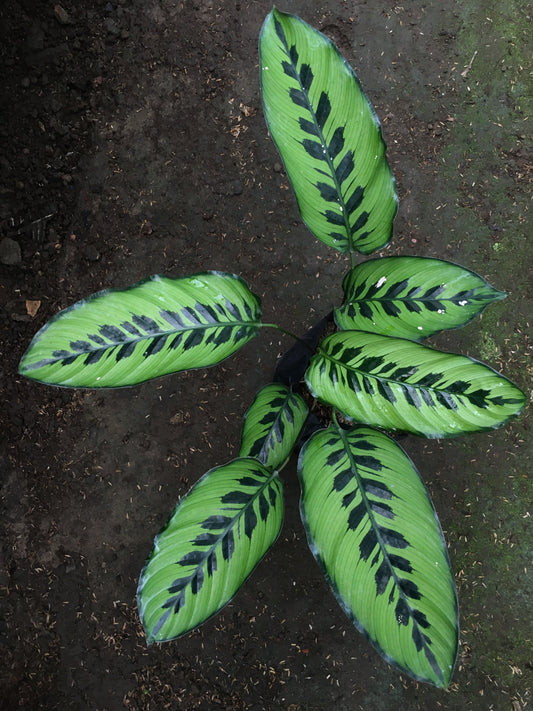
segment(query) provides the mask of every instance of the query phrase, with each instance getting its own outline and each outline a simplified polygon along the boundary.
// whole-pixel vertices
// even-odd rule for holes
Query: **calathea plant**
[[[472,271],[441,260],[412,257],[386,257],[354,263],[356,252],[367,256],[389,242],[397,206],[396,186],[387,162],[379,122],[353,71],[330,40],[297,18],[272,9],[260,34],[261,89],[267,125],[282,157],[306,225],[319,240],[350,257],[350,269],[343,281],[344,301],[334,312],[336,331],[322,339],[324,322],[312,328],[281,361],[273,381],[260,390],[245,416],[239,457],[206,473],[179,502],[156,540],[141,574],[138,589],[138,608],[149,643],[177,638],[215,614],[232,598],[280,533],[283,515],[283,484],[279,474],[296,446],[302,444],[297,467],[301,486],[301,515],[311,549],[345,613],[387,660],[415,678],[445,688],[450,682],[457,651],[458,611],[455,585],[441,529],[429,495],[413,463],[387,431],[439,438],[496,428],[521,412],[526,396],[495,370],[467,357],[440,352],[420,342],[441,330],[463,326],[491,302],[505,297]],[[176,278],[154,276],[125,290],[101,291],[59,313],[36,334],[20,364],[20,373],[39,382],[60,386],[93,388],[129,386],[170,373],[216,364],[239,349],[270,324],[262,324],[260,300],[238,276],[212,271]],[[309,415],[318,400],[330,421],[309,428]]]

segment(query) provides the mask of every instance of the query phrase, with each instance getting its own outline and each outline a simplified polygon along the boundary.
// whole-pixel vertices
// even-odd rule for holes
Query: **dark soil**
[[[346,262],[315,241],[301,223],[289,184],[264,124],[259,96],[257,38],[270,4],[264,0],[111,0],[80,1],[4,0],[0,7],[0,51],[3,84],[0,100],[0,330],[2,382],[2,492],[0,588],[2,593],[0,709],[181,710],[480,709],[519,711],[530,707],[532,664],[530,486],[531,438],[526,417],[497,433],[457,441],[405,443],[429,485],[447,537],[462,604],[461,654],[452,686],[446,693],[412,682],[387,665],[343,616],[307,548],[298,512],[298,488],[292,465],[286,471],[286,519],[280,539],[233,601],[217,616],[182,640],[147,648],[135,605],[136,581],[153,539],[178,500],[204,472],[236,455],[243,413],[289,343],[266,332],[221,367],[167,378],[132,389],[99,392],[52,389],[20,379],[16,366],[35,331],[62,308],[101,288],[123,287],[157,272],[177,276],[215,268],[240,274],[262,298],[265,320],[302,332],[338,302]],[[440,345],[481,357],[526,388],[530,388],[531,249],[527,240],[529,142],[527,61],[531,54],[531,24],[526,2],[440,2],[391,4],[386,2],[289,0],[279,8],[299,15],[332,38],[357,71],[382,120],[402,200],[392,252],[445,257],[474,269],[511,295],[481,322],[442,338]]]

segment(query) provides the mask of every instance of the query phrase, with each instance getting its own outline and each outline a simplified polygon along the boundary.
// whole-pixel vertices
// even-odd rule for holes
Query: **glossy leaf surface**
[[[390,240],[393,220],[397,209],[397,198],[394,180],[385,157],[385,147],[378,119],[354,72],[330,40],[297,17],[274,10],[266,18],[260,37],[261,87],[265,117],[272,137],[280,153],[295,192],[302,218],[318,239],[342,252],[354,250],[367,254],[383,246]]]
[[[50,384],[77,387],[114,387],[136,384],[165,374],[216,364],[236,351],[257,334],[261,315],[260,301],[237,276],[215,272],[206,272],[192,276],[174,279],[154,276],[125,290],[110,290],[97,293],[57,314],[37,333],[20,363],[19,372],[27,377]]]
[[[278,536],[283,517],[282,484],[278,477],[252,458],[240,458],[208,472],[178,504],[166,525],[155,539],[153,549],[141,574],[137,592],[139,612],[149,643],[173,639],[191,630],[206,620],[228,603]]]
[[[489,303],[504,298],[505,294],[494,289],[483,278],[463,267],[442,260],[417,257],[389,257],[363,262],[348,273],[344,281],[345,302],[342,307],[335,310],[335,321],[342,330],[361,330],[417,340],[430,336],[440,331],[463,326],[483,310]]]
[[[299,474],[302,486],[301,513],[311,549],[344,611],[386,659],[419,680],[444,688],[450,681],[457,650],[458,629],[456,592],[441,528],[423,482],[411,461],[399,446],[384,434],[367,427],[356,427],[348,431],[333,425],[313,435],[302,451],[299,463]]]
[[[487,366],[464,356],[440,352],[409,340],[393,338],[360,331],[343,331],[330,336],[323,341],[306,374],[306,381],[313,395],[325,403],[333,406],[353,420],[389,430],[401,430],[428,437],[445,437],[499,427],[512,417],[518,415],[525,403],[525,396],[514,384]]]
[[[239,456],[250,456],[256,458],[269,469],[276,469],[282,466],[290,454],[297,441],[306,419],[308,411],[306,404],[301,395],[293,392],[287,387],[279,383],[273,383],[266,386],[259,391],[245,416],[241,446]]]

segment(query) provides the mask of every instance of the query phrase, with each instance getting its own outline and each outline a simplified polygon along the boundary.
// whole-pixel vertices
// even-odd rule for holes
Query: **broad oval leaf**
[[[216,364],[236,351],[256,335],[260,325],[261,309],[260,300],[238,276],[218,272],[207,272],[175,279],[156,275],[127,289],[101,291],[69,307],[52,318],[34,337],[19,366],[20,374],[44,383],[73,387],[114,387],[132,385],[166,374]]]
[[[313,395],[325,403],[335,407],[350,419],[389,430],[408,431],[422,436],[436,438],[497,428],[520,413],[525,403],[525,395],[510,381],[487,366],[467,357],[438,351],[409,340],[388,337],[360,331],[343,331],[327,337],[311,360],[306,376],[306,382]]]
[[[391,238],[393,220],[397,210],[397,195],[394,180],[385,156],[386,148],[377,117],[354,72],[330,40],[297,17],[273,9],[266,18],[260,36],[261,87],[265,118],[272,137],[281,155],[294,190],[303,220],[318,239],[342,252],[355,250],[367,254],[384,246]]]
[[[310,547],[344,611],[388,662],[396,665],[416,679],[446,688],[450,681],[457,652],[458,630],[458,614],[456,590],[440,525],[426,489],[415,467],[402,449],[386,435],[368,427],[356,427],[348,431],[334,425],[313,435],[301,452],[298,469],[302,487],[301,512]]]
[[[137,593],[139,613],[146,633],[148,643],[170,640],[184,634],[204,622],[229,602],[279,535],[283,517],[282,483],[278,477],[253,458],[240,458],[209,471],[201,478],[178,504],[166,525],[155,539],[152,551],[141,573]]]
[[[387,257],[363,262],[348,273],[344,281],[345,302],[342,307],[335,310],[335,320],[340,329],[347,330],[361,330],[415,340],[420,340],[444,330],[463,326],[476,316],[491,302],[505,298],[505,294],[493,288],[480,276],[465,268],[443,260],[419,257]]]
[[[243,457],[248,456],[255,457],[269,469],[277,469],[281,468],[293,450],[307,417],[308,409],[302,396],[293,392],[286,386],[280,383],[273,383],[267,385],[259,391],[245,416],[243,430],[241,446],[239,456]]]

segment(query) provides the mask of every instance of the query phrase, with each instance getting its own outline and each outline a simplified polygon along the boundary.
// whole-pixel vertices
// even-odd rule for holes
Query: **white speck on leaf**
[[[379,280],[376,285],[376,288],[380,288],[385,282],[386,284],[387,278],[384,276],[382,276]]]

